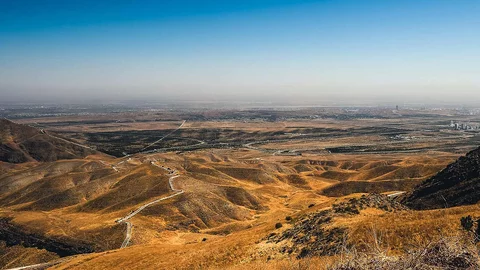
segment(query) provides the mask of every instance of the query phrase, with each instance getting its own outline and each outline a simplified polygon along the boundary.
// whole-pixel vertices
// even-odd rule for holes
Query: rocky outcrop
[[[345,202],[333,205],[331,209],[324,210],[310,214],[295,222],[292,227],[284,231],[280,234],[271,234],[266,241],[276,243],[282,243],[282,252],[291,254],[292,253],[296,254],[298,258],[310,256],[329,256],[337,254],[342,245],[348,244],[347,238],[348,232],[347,228],[327,226],[333,224],[333,220],[337,217],[342,216],[359,215],[361,210],[368,208],[377,208],[389,212],[408,209],[405,206],[389,198],[385,195],[377,194],[371,194],[357,198],[353,198]]]

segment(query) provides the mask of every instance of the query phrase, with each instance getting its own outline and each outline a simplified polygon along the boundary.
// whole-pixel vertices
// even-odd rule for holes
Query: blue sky
[[[0,99],[8,100],[23,99],[136,99],[219,100],[230,99],[260,100],[277,99],[319,102],[350,99],[368,102],[382,102],[399,100],[428,102],[461,101],[480,97],[480,0],[403,0],[299,1],[287,0],[199,1],[67,0],[58,1],[36,0],[0,0]]]

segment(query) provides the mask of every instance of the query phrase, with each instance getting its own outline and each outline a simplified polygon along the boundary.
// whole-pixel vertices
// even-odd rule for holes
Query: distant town
[[[460,123],[455,121],[451,121],[450,126],[452,128],[455,130],[479,130],[480,128],[480,127],[478,124],[464,123]]]

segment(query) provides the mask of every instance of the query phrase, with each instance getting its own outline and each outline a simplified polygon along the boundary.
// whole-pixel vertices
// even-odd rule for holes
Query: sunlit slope
[[[432,160],[412,157],[367,161],[363,158],[347,161],[339,159],[330,162],[317,157],[312,159],[282,157],[282,161],[278,161],[279,157],[269,157],[255,158],[242,156],[244,152],[234,152],[227,157],[222,150],[216,154],[197,152],[179,155],[171,154],[139,155],[132,158],[114,159],[102,159],[98,157],[92,159],[66,160],[50,163],[28,164],[13,166],[2,166],[5,170],[0,176],[0,206],[17,211],[52,211],[61,209],[73,213],[121,213],[130,211],[137,206],[173,192],[168,186],[168,173],[157,165],[175,168],[181,176],[176,182],[177,187],[187,191],[170,202],[151,207],[145,214],[161,213],[168,208],[180,219],[190,220],[199,228],[215,226],[225,222],[244,219],[254,215],[249,211],[264,211],[268,208],[264,202],[270,197],[295,190],[300,190],[323,193],[329,196],[337,196],[374,191],[381,192],[410,189],[420,181],[439,171],[452,158],[447,156]],[[172,220],[171,215],[165,215],[166,218]],[[155,206],[164,210],[155,210]]]
[[[407,191],[454,158],[449,155],[438,154],[434,159],[423,156],[354,156],[332,155],[327,157],[319,156],[273,156],[253,150],[224,150],[138,155],[115,159],[98,155],[85,158],[44,163],[32,162],[14,165],[2,163],[0,178],[0,217],[8,218],[10,223],[53,239],[64,236],[71,241],[89,245],[97,252],[119,248],[125,236],[126,225],[114,222],[148,203],[175,193],[169,184],[169,170],[175,170],[178,175],[173,182],[174,188],[185,192],[148,206],[132,218],[133,232],[130,244],[133,250],[161,245],[158,252],[177,252],[179,246],[191,245],[208,251],[213,240],[232,246],[228,252],[233,252],[240,239],[244,246],[250,249],[275,230],[275,223],[284,223],[287,216],[300,216],[308,212],[331,206],[337,197],[355,193],[398,191]],[[230,261],[224,251],[218,251],[223,260]],[[416,173],[404,174],[410,168],[417,168]],[[191,261],[185,265],[192,265],[197,262]],[[201,242],[205,237],[207,244]],[[125,256],[131,255],[118,251]]]

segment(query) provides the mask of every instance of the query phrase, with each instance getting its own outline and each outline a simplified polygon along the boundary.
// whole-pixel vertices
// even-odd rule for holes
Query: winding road
[[[116,167],[114,166],[116,165],[111,165],[107,163],[104,161],[100,160],[101,163],[112,168],[115,172],[119,172],[118,168]]]
[[[120,248],[126,248],[130,242],[132,235],[132,231],[133,225],[129,220],[137,214],[146,208],[152,205],[161,201],[169,199],[184,193],[184,190],[176,189],[173,184],[173,180],[179,176],[176,170],[170,170],[158,165],[153,162],[150,163],[155,166],[168,171],[170,176],[168,181],[169,187],[175,193],[171,195],[164,197],[158,199],[150,202],[138,208],[126,216],[120,219],[116,220],[116,223],[126,223],[127,227],[126,234],[125,238]]]
[[[44,263],[31,265],[21,267],[11,268],[7,270],[17,270],[34,269],[38,269],[38,270],[42,269],[46,269],[52,266],[58,265],[59,264],[65,261],[64,259],[59,259],[61,260],[58,260],[51,262]]]
[[[131,238],[132,232],[132,223],[128,221],[123,221],[126,223],[127,227],[126,236],[121,246],[121,248],[123,248],[127,247]]]
[[[175,193],[171,195],[164,197],[158,199],[143,205],[123,218],[116,220],[117,223],[126,223],[127,227],[125,238],[120,248],[124,248],[128,246],[130,242],[132,236],[132,232],[133,224],[129,220],[137,214],[146,208],[152,205],[161,201],[169,199],[184,193],[184,190],[176,189],[174,185],[174,180],[180,176],[176,170],[172,170],[158,165],[152,161],[151,163],[152,165],[165,170],[168,171],[170,176],[168,182],[169,188]],[[67,259],[63,258],[52,262],[31,265],[20,267],[12,268],[8,270],[41,269],[45,269],[49,267],[54,266],[63,262]],[[107,165],[109,165],[104,162],[101,162]],[[111,167],[114,168],[114,166]]]

